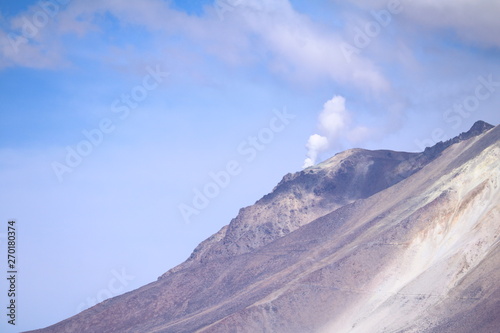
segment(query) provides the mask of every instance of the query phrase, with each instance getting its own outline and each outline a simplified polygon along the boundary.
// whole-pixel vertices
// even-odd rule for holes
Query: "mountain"
[[[81,332],[109,333],[114,332],[227,332],[410,333],[416,332],[497,333],[500,326],[500,165],[500,128],[478,121],[469,131],[418,153],[354,149],[338,154],[326,161],[297,173],[286,175],[273,191],[249,207],[243,208],[230,224],[200,244],[185,262],[164,274],[156,281],[126,294],[110,299],[50,327],[34,331],[40,333]]]

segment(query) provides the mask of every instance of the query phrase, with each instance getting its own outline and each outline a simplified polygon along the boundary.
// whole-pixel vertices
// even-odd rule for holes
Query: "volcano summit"
[[[478,121],[468,132],[417,153],[355,149],[340,153],[321,163],[297,173],[286,175],[273,191],[239,213],[229,224],[199,245],[185,262],[163,274],[158,280],[131,292],[107,300],[68,319],[34,333],[90,332],[101,333],[231,332],[336,333],[423,333],[498,333],[500,325],[500,128]]]

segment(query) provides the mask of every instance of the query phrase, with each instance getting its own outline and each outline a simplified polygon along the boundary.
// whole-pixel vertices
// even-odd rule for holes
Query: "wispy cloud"
[[[417,25],[421,28],[434,29],[445,29],[454,31],[459,38],[465,42],[486,47],[500,47],[500,35],[494,32],[500,30],[500,20],[498,20],[498,14],[500,11],[500,2],[496,1],[443,0],[441,1],[430,1],[420,0],[416,1],[403,0],[397,1],[402,6],[403,10],[401,14],[406,19],[398,24],[405,25]],[[387,5],[390,2],[386,0],[375,0],[371,1],[357,0],[351,1],[363,9],[378,9]]]
[[[75,38],[81,38],[91,32],[98,32],[102,30],[99,24],[99,18],[108,13],[119,20],[120,24],[140,26],[155,34],[156,42],[165,41],[167,37],[177,36],[204,48],[206,52],[231,65],[251,65],[264,64],[272,73],[294,82],[305,82],[314,83],[325,79],[353,86],[366,91],[380,92],[386,90],[389,85],[382,72],[367,58],[355,56],[351,64],[346,64],[339,46],[342,42],[341,36],[333,31],[325,32],[322,27],[294,9],[287,0],[275,0],[266,2],[254,0],[242,0],[222,22],[216,12],[216,8],[207,8],[203,16],[191,16],[170,8],[167,2],[156,0],[122,2],[110,1],[71,2],[67,7],[59,7],[55,15],[43,27],[33,38],[18,45],[19,52],[11,53],[5,43],[9,40],[3,37],[2,52],[2,66],[51,67],[65,63],[65,52],[69,45],[54,45],[53,41],[64,35],[71,35],[69,43]],[[33,6],[29,11],[10,20],[11,30],[21,36],[27,18],[32,17],[40,8]],[[7,32],[3,30],[0,34],[7,36]]]

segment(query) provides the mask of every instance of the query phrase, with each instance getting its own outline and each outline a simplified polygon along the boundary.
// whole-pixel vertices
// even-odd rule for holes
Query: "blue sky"
[[[240,208],[251,204],[270,191],[285,174],[319,162],[340,151],[354,147],[414,151],[467,130],[478,118],[498,125],[500,98],[500,4],[493,1],[444,0],[432,5],[425,1],[290,1],[286,0],[114,1],[1,1],[0,7],[0,248],[5,253],[7,220],[17,219],[19,260],[18,317],[16,328],[0,321],[1,332],[15,332],[51,325],[93,304],[97,300],[140,287],[186,259],[197,244],[230,222]],[[0,282],[0,303],[7,304],[6,281]],[[197,191],[211,196],[195,207]]]

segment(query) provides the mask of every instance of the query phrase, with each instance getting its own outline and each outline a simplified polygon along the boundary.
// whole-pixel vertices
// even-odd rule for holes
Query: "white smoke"
[[[303,169],[315,165],[318,157],[320,153],[325,151],[334,145],[339,136],[345,131],[350,121],[350,116],[345,107],[345,98],[341,96],[334,96],[333,98],[325,103],[321,112],[318,118],[319,122],[318,126],[320,130],[325,135],[315,134],[310,136],[306,145],[307,151],[306,158],[303,165]]]
[[[303,169],[314,165],[317,159],[319,153],[327,149],[328,149],[329,143],[327,138],[317,134],[315,134],[310,136],[306,145],[307,151],[307,157],[304,162]]]
[[[322,111],[319,116],[319,128],[324,131],[327,137],[331,139],[337,138],[340,134],[347,126],[350,118],[348,112],[345,107],[345,98],[341,96],[334,96],[333,98],[325,103]]]

